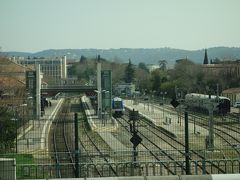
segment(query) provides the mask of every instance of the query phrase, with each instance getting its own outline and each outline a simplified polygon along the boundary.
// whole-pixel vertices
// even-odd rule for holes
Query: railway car
[[[112,113],[114,117],[121,117],[124,113],[125,109],[124,111],[124,104],[122,99],[118,97],[114,97],[116,98],[113,98],[112,103]]]
[[[226,97],[220,96],[219,97],[217,101],[217,96],[211,95],[212,96],[207,95],[194,93],[190,93],[185,95],[185,101],[191,109],[196,110],[202,111],[204,112],[208,112],[206,105],[207,99],[209,99],[209,97],[212,99],[216,99],[216,101],[218,104],[216,108],[214,110],[214,114],[221,115],[225,115],[230,112],[230,99]]]

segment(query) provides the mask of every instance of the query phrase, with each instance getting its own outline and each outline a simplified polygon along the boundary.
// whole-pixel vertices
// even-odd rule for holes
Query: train
[[[125,109],[124,108],[124,104],[122,99],[118,97],[116,97],[112,99],[112,113],[113,117],[121,117],[124,113]]]
[[[217,96],[213,95],[209,96],[211,95],[200,94],[194,93],[190,93],[185,95],[185,101],[188,106],[193,110],[197,110],[203,112],[208,112],[208,110],[206,106],[207,100],[210,98],[214,100],[215,98],[217,105],[215,109],[214,109],[213,113],[217,115],[225,115],[230,112],[231,105],[230,100],[229,98],[222,96],[218,96],[218,98],[217,100]]]

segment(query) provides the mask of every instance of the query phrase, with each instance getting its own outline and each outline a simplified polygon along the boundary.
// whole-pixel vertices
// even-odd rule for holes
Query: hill
[[[204,56],[204,49],[191,51],[192,50],[187,50],[167,48],[154,48],[148,49],[140,48],[136,49],[126,48],[121,48],[119,49],[51,49],[38,52],[34,53],[12,52],[6,52],[2,53],[10,57],[13,56],[18,57],[16,56],[27,57],[29,56],[34,57],[44,57],[48,58],[55,57],[59,57],[67,54],[67,59],[79,59],[82,55],[89,58],[95,58],[98,54],[102,56],[101,57],[111,61],[124,62],[128,62],[129,57],[135,65],[139,63],[139,62],[143,62],[147,64],[158,64],[158,60],[167,60],[169,66],[174,65],[176,60],[179,59],[186,58],[190,59],[196,63],[202,64]],[[214,47],[208,49],[208,56],[209,60],[217,58],[222,59],[240,59],[240,48],[232,47]]]

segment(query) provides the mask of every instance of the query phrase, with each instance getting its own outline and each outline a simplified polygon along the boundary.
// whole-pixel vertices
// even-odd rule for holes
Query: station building
[[[159,65],[155,64],[148,64],[146,65],[149,71],[150,72],[155,71],[153,70],[159,69]]]
[[[204,72],[208,73],[209,74],[215,75],[219,75],[221,74],[226,76],[226,75],[230,77],[239,78],[240,76],[240,60],[215,60],[215,62],[211,62],[213,61],[211,60],[210,64],[208,60],[207,49],[205,49],[205,53],[202,67],[203,67]]]
[[[240,77],[240,61],[233,61],[230,63],[213,64],[204,64],[203,67],[204,72],[205,72],[209,73],[213,75],[219,75],[221,73],[224,75],[228,75],[232,77],[236,77],[236,78]]]
[[[115,85],[114,84],[113,91],[115,95],[132,95],[135,91],[135,84],[129,83],[119,83]]]
[[[222,95],[229,98],[231,102],[232,107],[235,103],[236,102],[240,102],[240,87],[238,88],[233,88],[227,89],[222,92]]]
[[[30,58],[26,59],[18,59],[16,60],[14,59],[17,63],[25,66],[35,68],[33,67],[37,64],[40,64],[40,69],[43,74],[43,81],[49,84],[60,84],[64,81],[63,80],[67,78],[67,60],[65,55],[64,57],[52,59],[39,58],[35,58],[31,59]]]

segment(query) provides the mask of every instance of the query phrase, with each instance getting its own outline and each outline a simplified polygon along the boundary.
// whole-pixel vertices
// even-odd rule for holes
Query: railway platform
[[[175,113],[169,111],[165,108],[163,107],[166,105],[158,106],[149,104],[148,102],[144,103],[137,103],[132,100],[125,100],[124,103],[125,103],[125,107],[131,110],[139,111],[139,114],[148,119],[156,125],[162,128],[170,134],[176,137],[180,135],[184,135],[184,120]],[[189,122],[189,131],[190,135],[195,133],[196,135],[200,134],[205,136],[208,135],[208,130],[197,125],[193,123]]]
[[[63,99],[60,99],[56,100],[51,100],[51,106],[46,108],[45,109],[45,114],[39,119],[41,120],[30,120],[27,127],[24,130],[23,128],[19,130],[20,132],[17,138],[17,152],[20,153],[30,153],[37,156],[40,152],[42,154],[46,154],[42,152],[47,152],[48,150],[48,136],[52,122],[61,106]]]
[[[89,124],[92,130],[98,133],[101,137],[109,146],[112,150],[116,152],[121,151],[129,151],[129,149],[113,136],[111,132],[117,131],[118,129],[118,125],[115,119],[113,118],[107,117],[99,118],[97,114],[91,104],[89,98],[88,98],[85,96],[82,97],[82,102],[86,105],[85,109],[88,121]]]

